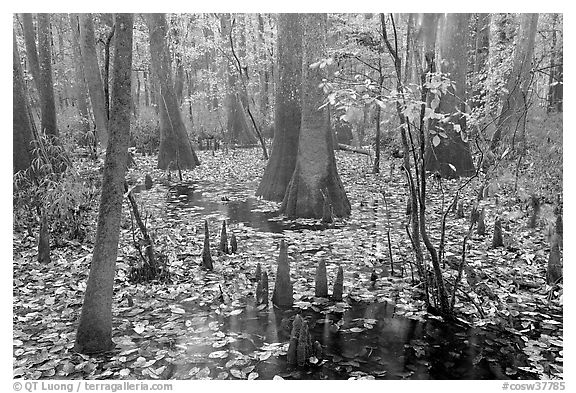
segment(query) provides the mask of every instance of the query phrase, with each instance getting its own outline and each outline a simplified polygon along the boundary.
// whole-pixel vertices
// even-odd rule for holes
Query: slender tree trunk
[[[30,167],[33,156],[31,143],[33,136],[31,118],[28,108],[25,83],[24,82],[22,69],[19,56],[15,32],[13,32],[13,174],[21,170],[25,170]]]
[[[112,339],[112,306],[114,275],[120,231],[121,214],[124,189],[124,177],[126,172],[130,134],[131,71],[132,61],[132,36],[133,18],[131,14],[116,14],[116,38],[113,73],[112,100],[112,109],[110,121],[110,136],[107,148],[103,175],[102,190],[94,250],[75,343],[75,350],[81,353],[97,353],[111,350],[114,346]]]
[[[514,58],[513,68],[508,80],[506,88],[507,94],[502,106],[498,120],[497,127],[492,139],[490,149],[495,152],[503,139],[511,142],[511,147],[514,148],[517,141],[522,143],[521,149],[524,149],[523,143],[525,136],[526,117],[528,106],[528,92],[532,79],[530,74],[539,14],[521,14],[520,29],[517,35],[515,43]]]
[[[58,132],[56,116],[56,111],[54,99],[54,91],[52,77],[52,61],[50,31],[50,14],[37,14],[38,20],[39,56],[40,66],[40,91],[41,111],[42,115],[41,122],[41,130],[47,135],[58,136]]]
[[[108,122],[110,115],[110,93],[109,95],[110,79],[109,75],[110,73],[110,48],[112,40],[114,35],[115,29],[113,24],[104,44],[104,62],[103,85],[104,89],[105,107],[106,119]]]
[[[486,93],[485,94],[484,85],[487,75],[486,65],[487,65],[490,46],[490,30],[491,14],[483,13],[478,14],[478,20],[476,30],[475,55],[474,62],[474,76],[473,83],[476,88],[473,91],[471,99],[471,109],[483,107]]]
[[[282,201],[295,168],[298,149],[298,140],[300,132],[301,112],[302,54],[302,33],[301,14],[279,14],[278,19],[278,80],[276,84],[275,129],[271,155],[256,193],[266,199],[276,201]]]
[[[258,14],[258,23],[259,45],[259,56],[261,63],[262,68],[259,75],[260,81],[260,111],[264,119],[268,118],[267,117],[268,109],[268,82],[269,78],[267,66],[267,62],[266,45],[264,31],[264,20],[262,14]]]
[[[548,103],[547,112],[549,113],[553,111],[562,112],[563,90],[563,55],[562,46],[558,44],[558,30],[562,31],[562,21],[559,22],[559,14],[553,14],[552,19],[552,47],[550,51],[550,65],[548,87]],[[560,29],[558,29],[558,24],[560,24]]]
[[[79,24],[77,14],[70,14],[69,18],[71,30],[71,43],[73,54],[73,60],[75,80],[75,88],[78,110],[81,121],[83,134],[86,136],[85,141],[89,140],[88,136],[90,131],[90,120],[88,112],[88,102],[87,87],[79,40]]]
[[[321,218],[328,207],[336,217],[348,217],[352,209],[337,171],[333,145],[333,139],[328,126],[328,113],[325,107],[321,108],[324,101],[323,90],[318,88],[324,78],[325,69],[320,67],[310,68],[310,65],[326,56],[327,14],[303,14],[303,25],[302,104],[302,117],[296,166],[281,207],[280,211],[290,217],[308,217]]]
[[[442,72],[449,75],[450,79],[455,83],[455,87],[449,87],[447,94],[441,95],[438,108],[440,112],[449,116],[450,123],[430,121],[430,132],[433,136],[426,152],[427,170],[438,172],[444,178],[468,177],[475,173],[475,169],[467,140],[466,125],[465,119],[461,114],[465,113],[466,97],[466,81],[467,57],[461,55],[467,51],[467,41],[469,29],[469,14],[462,14],[448,13],[443,24],[443,39],[440,46],[441,59],[440,63]]]
[[[26,54],[28,62],[28,67],[34,80],[34,82],[38,91],[40,90],[40,68],[36,43],[36,35],[34,29],[33,23],[32,14],[28,13],[23,13],[25,14],[21,14],[22,20],[23,28],[26,50]]]
[[[108,121],[106,111],[104,88],[97,57],[95,43],[94,28],[91,14],[79,14],[80,26],[80,41],[85,73],[87,80],[88,87],[91,104],[96,126],[96,137],[99,143],[103,146],[107,146],[108,132]]]
[[[199,165],[199,161],[190,143],[174,91],[173,86],[168,48],[166,44],[167,26],[164,14],[148,14],[147,19],[150,32],[150,44],[151,62],[160,91],[158,95],[160,115],[160,146],[158,160],[158,169],[192,169]]]

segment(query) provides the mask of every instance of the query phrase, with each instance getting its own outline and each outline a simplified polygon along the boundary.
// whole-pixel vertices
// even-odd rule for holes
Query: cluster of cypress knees
[[[553,285],[558,283],[563,276],[560,252],[560,248],[562,244],[563,230],[563,221],[560,209],[556,213],[556,221],[551,238],[551,246],[546,274],[546,280],[548,284]],[[476,233],[481,236],[486,236],[485,213],[485,207],[479,210],[476,203],[472,208],[470,216],[471,225],[477,224]],[[494,230],[491,245],[492,248],[504,247],[504,243],[502,233],[502,223],[500,217],[496,217],[494,225]],[[528,224],[528,228],[535,228],[540,207],[540,201],[536,196],[531,196],[530,204],[533,210]],[[464,218],[464,206],[463,201],[459,201],[459,203],[454,205],[457,218]]]
[[[302,366],[315,363],[322,358],[322,347],[318,341],[312,341],[307,321],[299,315],[296,315],[293,322],[287,357],[288,364]],[[279,308],[289,308],[293,306],[293,287],[290,277],[290,270],[287,252],[287,244],[281,239],[275,285],[272,297],[272,304]],[[258,263],[255,271],[256,291],[256,304],[264,309],[269,306],[269,283],[267,271]],[[320,261],[316,269],[315,286],[315,297],[329,298],[326,266],[324,261]],[[225,220],[222,224],[219,252],[228,254],[237,252],[237,241],[235,235],[231,234],[229,248]],[[210,251],[208,223],[205,219],[205,229],[204,248],[202,254],[202,267],[208,270],[213,270],[213,262]],[[344,279],[343,268],[339,266],[331,297],[332,301],[343,301],[343,283]]]

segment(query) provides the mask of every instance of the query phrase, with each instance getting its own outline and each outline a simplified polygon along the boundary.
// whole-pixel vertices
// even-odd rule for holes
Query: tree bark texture
[[[348,217],[352,209],[337,171],[333,143],[333,138],[328,125],[329,118],[326,107],[320,108],[325,100],[323,90],[318,86],[322,83],[324,69],[317,66],[311,69],[311,65],[326,56],[327,14],[306,14],[302,16],[303,26],[302,103],[302,117],[297,160],[295,169],[282,204],[281,212],[290,217],[322,218],[325,203],[331,205],[334,215],[340,217]]]
[[[80,42],[85,74],[87,81],[91,105],[96,125],[96,137],[98,142],[103,146],[107,146],[108,134],[108,124],[103,83],[96,53],[94,29],[93,22],[91,14],[79,14],[80,26]]]
[[[490,31],[491,15],[487,13],[478,14],[478,19],[476,29],[475,51],[474,66],[474,85],[477,88],[472,92],[471,103],[471,109],[484,106],[485,92],[483,88],[487,73],[486,67],[488,60],[490,45]]]
[[[500,145],[503,139],[511,143],[513,149],[518,141],[522,143],[525,139],[526,116],[529,102],[528,99],[528,92],[532,79],[530,74],[539,14],[521,14],[519,31],[516,37],[515,44],[513,66],[511,73],[507,80],[506,88],[507,92],[506,96],[503,101],[495,132],[492,139],[490,149],[495,152]]]
[[[116,40],[114,57],[111,116],[110,121],[110,135],[106,152],[101,196],[95,244],[83,306],[76,337],[75,350],[81,353],[96,353],[111,350],[114,346],[112,339],[112,304],[114,275],[120,231],[121,213],[124,190],[124,177],[126,172],[130,134],[131,79],[133,23],[133,16],[129,14],[116,14]]]
[[[40,73],[40,87],[39,91],[41,106],[41,130],[47,135],[58,136],[55,102],[54,101],[54,87],[52,77],[52,61],[51,46],[50,23],[50,14],[37,14],[38,22],[38,33]]]
[[[301,14],[278,14],[278,68],[276,86],[276,102],[274,115],[275,131],[271,155],[256,193],[265,199],[275,201],[282,201],[295,168],[298,149],[298,140],[300,132],[301,116],[302,46],[302,33]]]
[[[440,137],[440,143],[436,146],[431,142],[427,151],[427,170],[436,171],[444,178],[468,177],[474,174],[475,170],[466,135],[466,122],[462,115],[465,111],[466,99],[466,82],[467,56],[461,55],[467,51],[467,41],[469,30],[469,14],[459,14],[451,13],[446,15],[446,20],[443,26],[443,39],[440,46],[440,69],[455,83],[455,87],[449,87],[447,93],[441,96],[438,108],[441,113],[448,115],[450,121],[446,123],[434,121],[430,122],[430,126],[435,128],[435,132],[443,132],[448,137]],[[460,130],[454,126],[459,125]]]
[[[33,23],[32,14],[28,13],[21,14],[22,20],[24,37],[29,70],[33,78],[35,85],[38,90],[40,89],[40,68],[37,49],[36,42],[36,36]]]
[[[199,165],[199,161],[190,143],[173,87],[170,57],[166,41],[168,28],[164,14],[149,14],[147,18],[150,34],[150,47],[153,76],[157,81],[159,90],[158,103],[160,114],[160,144],[158,162],[158,169],[192,169]]]
[[[88,110],[88,100],[86,79],[85,74],[80,45],[80,34],[78,16],[75,14],[70,14],[69,18],[71,30],[71,44],[73,53],[73,57],[75,81],[75,90],[79,115],[81,119],[82,131],[86,136],[90,130],[90,120]]]
[[[29,168],[33,157],[31,142],[33,138],[31,119],[28,107],[26,91],[17,43],[15,33],[13,33],[13,173]]]

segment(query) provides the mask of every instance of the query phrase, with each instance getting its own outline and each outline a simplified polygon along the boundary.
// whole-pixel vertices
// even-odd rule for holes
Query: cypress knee
[[[295,365],[297,362],[297,349],[299,336],[303,321],[302,317],[297,313],[293,322],[287,354],[287,361],[289,365]]]
[[[549,285],[555,284],[563,275],[562,269],[562,265],[560,257],[560,251],[558,242],[558,238],[555,236],[553,239],[547,267],[547,271],[546,278]]]
[[[486,231],[485,222],[485,209],[483,208],[480,213],[478,219],[477,234],[483,236],[484,236]]]
[[[208,224],[207,220],[205,220],[205,233],[203,250],[202,255],[202,267],[208,270],[213,270],[213,262],[210,251],[209,233]]]
[[[494,225],[494,232],[492,240],[492,248],[502,247],[503,246],[503,242],[502,231],[501,222],[500,218],[497,218]]]
[[[339,266],[337,276],[334,285],[332,299],[335,301],[342,301],[343,293],[343,270],[342,266]]]
[[[290,278],[290,271],[287,253],[287,247],[284,240],[281,240],[275,286],[272,299],[273,303],[278,307],[291,307],[293,304],[293,287]]]
[[[234,233],[232,233],[230,239],[230,251],[232,254],[236,254],[237,250],[237,241],[236,237]]]
[[[221,235],[219,247],[219,251],[222,253],[227,254],[229,253],[228,243],[226,227],[226,221],[224,220],[223,219],[222,224]]]
[[[152,178],[151,178],[150,174],[146,174],[145,177],[145,188],[146,190],[150,190],[152,188],[153,184]]]
[[[532,209],[532,214],[529,221],[528,226],[528,228],[535,228],[536,226],[539,213],[541,204],[540,198],[536,195],[532,195],[531,198],[530,202]]]
[[[260,279],[258,282],[256,293],[257,303],[259,305],[268,305],[268,292],[269,288],[268,281],[268,276],[266,271],[264,271],[261,275]]]
[[[464,203],[462,200],[458,202],[457,211],[456,215],[458,219],[459,218],[464,218]]]
[[[472,207],[472,209],[470,215],[470,225],[473,225],[477,223],[480,215],[478,208],[478,204],[476,202]]]
[[[318,297],[328,297],[328,292],[327,275],[325,263],[322,259],[318,266],[316,271],[315,296]]]

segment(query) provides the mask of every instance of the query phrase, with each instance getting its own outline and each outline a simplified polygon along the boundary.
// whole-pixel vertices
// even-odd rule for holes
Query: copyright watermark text
[[[134,391],[172,391],[173,387],[171,383],[162,383],[130,382],[126,381],[120,382],[85,381],[69,382],[56,382],[34,381],[17,381],[13,383],[13,391],[40,392],[44,391],[49,392],[111,392]]]

